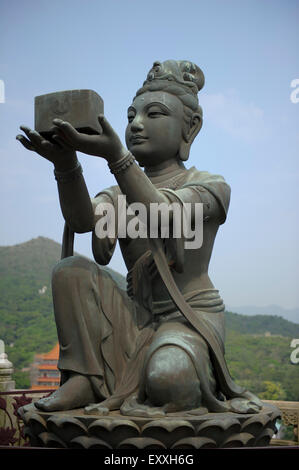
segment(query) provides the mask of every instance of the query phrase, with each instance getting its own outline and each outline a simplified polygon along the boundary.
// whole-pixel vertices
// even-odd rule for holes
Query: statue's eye
[[[133,121],[135,117],[136,116],[132,113],[128,114],[128,121],[129,123]]]
[[[159,111],[150,111],[148,114],[148,116],[152,117],[156,117],[164,114],[163,112]]]
[[[147,108],[147,116],[151,118],[156,118],[167,115],[169,114],[164,106],[155,104],[153,104]]]
[[[164,110],[159,107],[154,106],[148,109],[148,116],[152,118],[158,117],[166,114],[166,112]]]

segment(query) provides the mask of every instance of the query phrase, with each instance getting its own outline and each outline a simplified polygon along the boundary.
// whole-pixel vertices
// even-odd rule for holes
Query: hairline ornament
[[[155,61],[152,67],[148,73],[142,87],[137,92],[135,97],[147,91],[165,91],[178,97],[184,104],[195,112],[199,111],[202,115],[202,111],[199,105],[197,93],[203,88],[205,81],[204,75],[201,69],[195,64],[189,61],[183,61],[167,60],[163,62]]]

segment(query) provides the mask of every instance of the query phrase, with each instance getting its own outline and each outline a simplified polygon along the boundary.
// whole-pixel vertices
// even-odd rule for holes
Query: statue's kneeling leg
[[[177,411],[198,408],[201,404],[201,396],[200,383],[195,368],[191,359],[187,353],[180,347],[171,345],[164,345],[155,351],[150,358],[146,368],[145,385],[146,394],[150,403],[155,406],[166,406],[168,411]]]

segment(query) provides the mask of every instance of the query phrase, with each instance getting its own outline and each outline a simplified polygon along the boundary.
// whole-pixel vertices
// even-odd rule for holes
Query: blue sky
[[[12,245],[42,235],[60,242],[63,226],[51,163],[23,149],[15,139],[20,124],[34,125],[34,96],[67,89],[89,88],[99,93],[105,101],[105,115],[124,141],[127,108],[155,60],[188,59],[199,65],[205,73],[206,83],[199,96],[204,112],[204,125],[192,148],[187,167],[195,165],[199,169],[223,175],[233,189],[228,219],[218,232],[210,268],[210,277],[229,306],[252,304],[260,306],[274,303],[291,309],[299,306],[298,195],[299,104],[291,103],[291,81],[299,77],[299,1],[259,1],[142,0],[72,0],[32,1],[2,0],[0,6],[0,78],[5,84],[5,102],[0,104],[0,178],[1,214],[0,245]],[[78,154],[91,195],[115,183],[104,160]],[[89,234],[76,237],[76,251],[91,257]],[[124,266],[118,250],[110,265],[123,273]]]

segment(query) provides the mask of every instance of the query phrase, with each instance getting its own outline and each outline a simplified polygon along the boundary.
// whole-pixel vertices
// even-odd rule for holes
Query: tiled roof
[[[54,364],[41,364],[37,366],[39,370],[57,370],[57,366]]]
[[[51,351],[45,354],[43,354],[43,359],[46,360],[57,360],[58,362],[59,354],[59,343],[57,343]]]
[[[38,377],[37,380],[39,382],[55,382],[59,383],[60,382],[60,378],[58,377]]]
[[[31,388],[31,390],[46,390],[44,389],[51,390],[56,390],[58,388],[58,384],[57,386],[50,385],[44,386],[46,385],[32,385]]]

